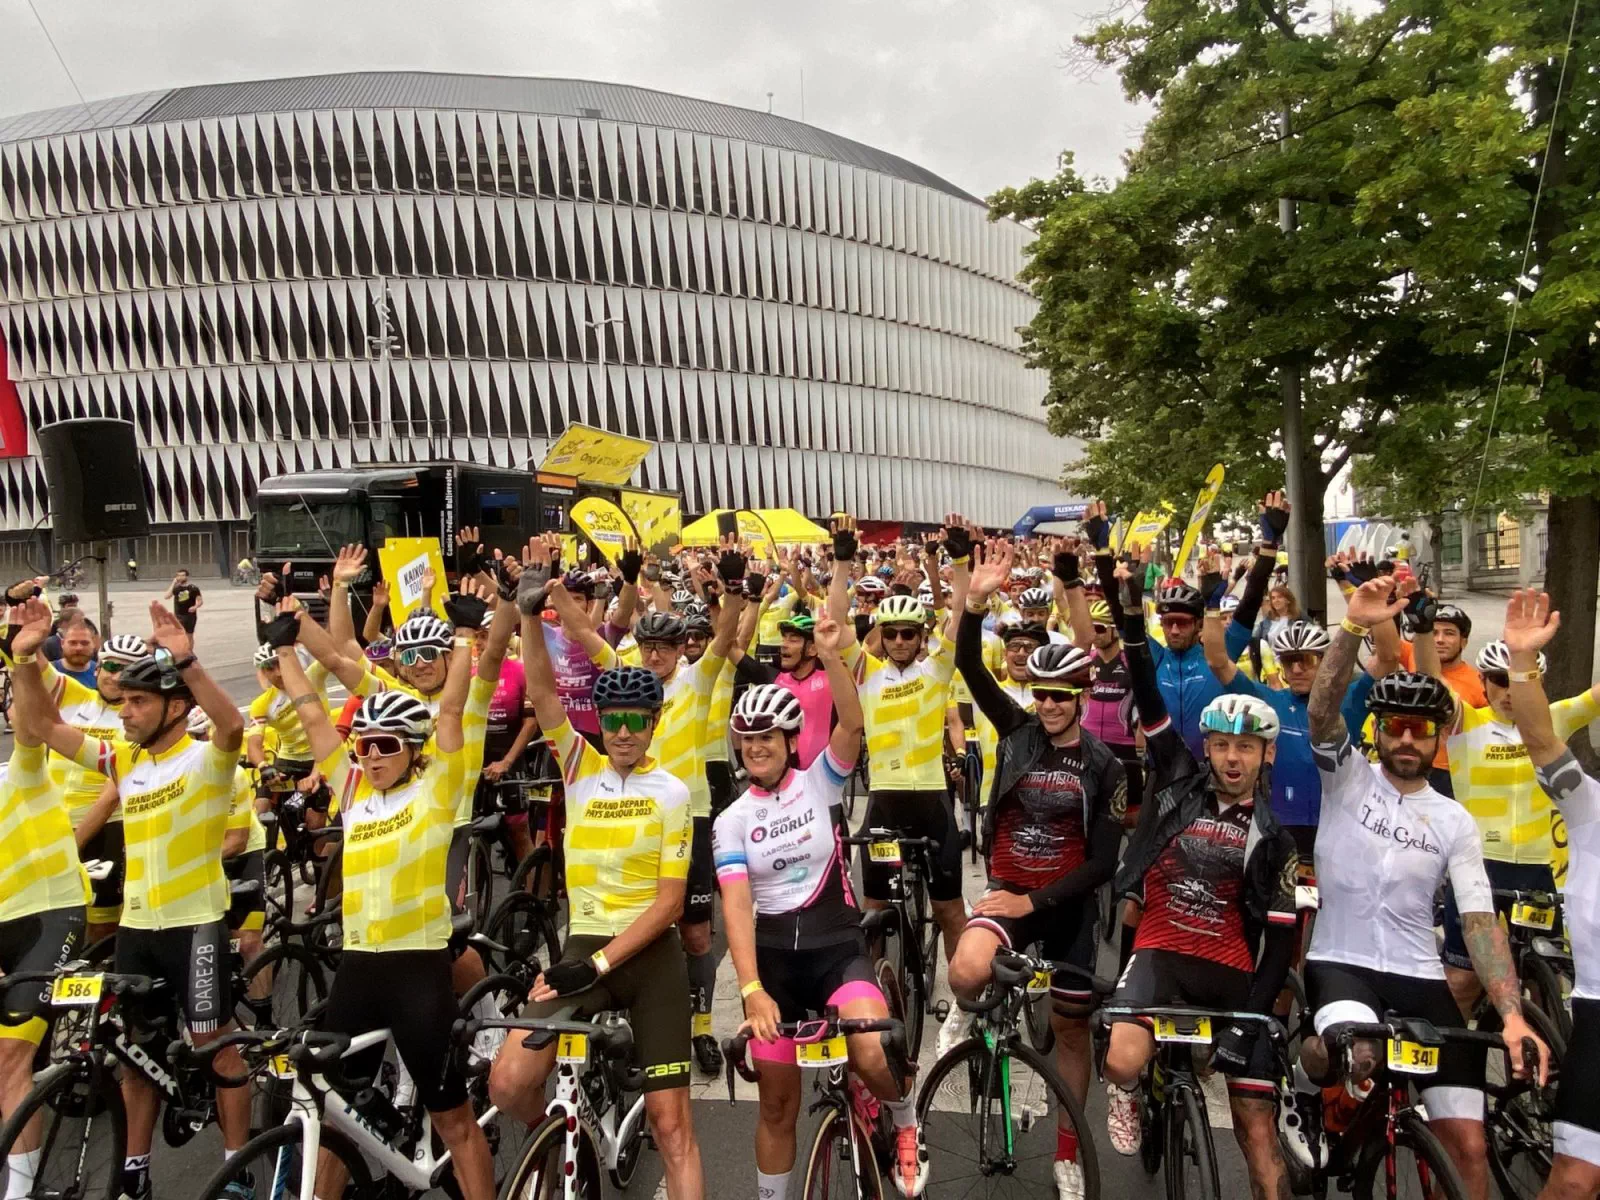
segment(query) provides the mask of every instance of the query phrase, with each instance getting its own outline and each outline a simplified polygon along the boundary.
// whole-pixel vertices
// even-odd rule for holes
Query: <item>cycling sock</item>
[[[688,956],[688,973],[694,1010],[699,1013],[710,1013],[716,980],[717,964],[716,958],[712,953],[708,953]]]
[[[896,1129],[902,1129],[914,1126],[916,1122],[914,1101],[910,1093],[898,1101],[883,1101],[890,1114],[894,1125]]]
[[[150,1154],[125,1156],[122,1174],[122,1192],[125,1196],[136,1197],[148,1195],[150,1191],[150,1176],[149,1172]]]
[[[777,1174],[768,1174],[758,1169],[758,1192],[759,1200],[786,1200],[786,1194],[789,1177],[789,1171]]]
[[[21,1200],[31,1193],[39,1164],[42,1157],[42,1148],[33,1150],[9,1154],[7,1160],[8,1181],[4,1200]]]
[[[1058,1138],[1055,1156],[1055,1161],[1063,1161],[1076,1162],[1078,1158],[1078,1146],[1079,1138],[1075,1129],[1062,1128],[1058,1126]]]

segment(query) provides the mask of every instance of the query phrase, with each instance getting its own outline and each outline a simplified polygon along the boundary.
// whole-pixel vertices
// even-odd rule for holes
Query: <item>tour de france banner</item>
[[[759,557],[770,559],[774,556],[776,543],[764,519],[754,511],[746,509],[739,509],[736,514],[738,533],[740,540],[749,544],[753,552]]]
[[[581,424],[573,424],[568,426],[547,452],[538,470],[571,476],[588,482],[613,486],[623,486],[629,482],[635,469],[652,448],[652,443]]]
[[[627,540],[638,540],[638,532],[623,510],[609,501],[599,497],[587,496],[572,505],[570,515],[573,522],[594,545],[610,565],[616,566]]]
[[[378,555],[381,574],[389,589],[389,609],[392,622],[397,628],[419,606],[423,593],[423,576],[431,566],[435,577],[433,607],[439,616],[444,617],[443,598],[448,586],[440,544],[436,538],[388,538],[380,549]]]
[[[1223,485],[1225,474],[1223,463],[1216,463],[1209,472],[1197,497],[1190,521],[1186,529],[1172,572],[1175,577],[1181,575],[1202,531],[1214,503]]]
[[[1162,511],[1140,511],[1132,520],[1124,537],[1122,549],[1127,552],[1134,552],[1150,547],[1161,532],[1168,524],[1174,511],[1170,505],[1164,505]]]
[[[621,508],[636,530],[641,547],[661,557],[671,553],[672,548],[678,544],[682,535],[682,516],[679,501],[675,497],[625,490],[620,491]]]

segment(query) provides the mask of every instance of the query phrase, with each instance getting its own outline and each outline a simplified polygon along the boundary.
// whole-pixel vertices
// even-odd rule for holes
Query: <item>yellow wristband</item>
[[[603,976],[609,972],[610,968],[609,963],[603,951],[597,950],[591,955],[591,961],[596,968],[599,974]]]
[[[1341,629],[1346,632],[1354,636],[1362,638],[1366,637],[1370,631],[1368,627],[1360,625],[1346,617],[1341,620]]]
[[[1529,683],[1536,682],[1541,678],[1542,674],[1540,670],[1536,668],[1528,671],[1508,671],[1508,681],[1516,683]]]
[[[34,663],[36,660],[36,654],[32,653],[14,655],[13,662],[18,665],[25,665]]]
[[[763,985],[759,979],[755,979],[745,984],[741,987],[741,998],[747,998],[756,992],[765,990]]]

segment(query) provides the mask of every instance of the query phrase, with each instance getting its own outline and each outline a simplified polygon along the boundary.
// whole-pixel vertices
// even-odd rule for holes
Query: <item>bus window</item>
[[[480,489],[478,493],[479,523],[481,527],[503,527],[520,528],[522,494],[516,489]]]

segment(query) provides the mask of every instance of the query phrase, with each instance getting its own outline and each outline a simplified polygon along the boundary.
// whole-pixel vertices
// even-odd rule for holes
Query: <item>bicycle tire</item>
[[[564,1120],[553,1115],[547,1117],[534,1131],[515,1170],[508,1176],[499,1193],[499,1200],[553,1200],[562,1195],[562,1162],[565,1145]],[[574,1174],[576,1194],[583,1200],[602,1200],[599,1159],[587,1128],[580,1123],[578,1130],[578,1158]]]
[[[1051,993],[1047,991],[1042,994],[1028,999],[1023,1008],[1024,1024],[1029,1044],[1041,1054],[1048,1054],[1054,1049],[1055,1034],[1051,1020],[1053,1006]]]
[[[116,1200],[121,1191],[121,1171],[126,1148],[126,1116],[119,1086],[109,1070],[99,1072],[103,1083],[95,1086],[92,1072],[76,1060],[47,1068],[0,1129],[0,1184],[10,1187],[9,1173],[5,1166],[16,1140],[35,1114],[41,1114],[40,1146],[41,1156],[35,1175],[35,1188],[50,1178],[53,1163],[71,1170],[72,1187],[45,1184],[44,1191],[56,1195],[71,1195],[78,1200]],[[83,1187],[83,1149],[103,1134],[104,1152],[96,1156],[106,1167],[104,1188]]]
[[[912,1064],[916,1063],[920,1046],[920,1038],[916,1044],[909,1041],[911,1026],[895,965],[887,958],[880,958],[875,961],[874,968],[877,985],[884,996],[889,1016],[900,1021],[908,1031],[907,1057]]]
[[[271,1007],[271,1027],[279,1029],[297,1028],[305,1023],[309,1014],[328,996],[329,982],[317,955],[298,943],[281,942],[266,947],[241,974],[247,989],[264,971],[272,970]]]
[[[274,926],[284,923],[292,924],[295,918],[294,905],[295,871],[286,853],[278,848],[267,852],[264,863],[265,879],[264,899],[268,909],[268,924]]]
[[[1178,1112],[1168,1114],[1182,1119],[1169,1119],[1165,1152],[1167,1200],[1220,1200],[1220,1189],[1214,1143],[1203,1099],[1195,1087],[1179,1086],[1169,1102]],[[1193,1164],[1192,1179],[1188,1168],[1191,1160]]]
[[[1152,1178],[1162,1169],[1166,1146],[1166,1133],[1169,1115],[1166,1105],[1156,1102],[1153,1090],[1153,1079],[1148,1075],[1137,1092],[1141,1137],[1139,1156],[1145,1173]],[[1153,1062],[1151,1068],[1152,1074],[1156,1068]]]
[[[480,837],[469,838],[464,874],[466,893],[475,930],[485,930],[490,913],[493,883],[493,865],[488,846]]]
[[[911,913],[922,977],[922,996],[924,1005],[930,1004],[937,981],[937,963],[940,932],[938,924],[932,918],[926,871],[920,867],[912,877],[911,900]]]
[[[1434,1182],[1426,1191],[1421,1187],[1419,1172],[1407,1171],[1405,1162],[1396,1163],[1398,1200],[1468,1200],[1467,1189],[1442,1144],[1413,1109],[1400,1112],[1395,1131],[1395,1153],[1405,1152],[1432,1173]],[[1374,1139],[1358,1161],[1351,1189],[1352,1200],[1384,1200],[1387,1194],[1383,1165],[1387,1156],[1387,1147]]]
[[[1113,883],[1109,880],[1097,890],[1098,914],[1101,930],[1101,939],[1106,946],[1116,944],[1120,924],[1117,920],[1117,904]]]
[[[635,1124],[632,1134],[618,1148],[618,1167],[607,1169],[607,1176],[618,1191],[626,1190],[633,1180],[643,1153],[647,1121],[643,1118]],[[619,1111],[625,1114],[630,1111],[636,1093],[623,1091],[618,1099]]]
[[[1572,1022],[1570,1008],[1557,972],[1545,958],[1531,952],[1523,957],[1523,986],[1533,988],[1533,1000],[1554,1025],[1564,1045],[1570,1044],[1572,1033]]]
[[[1550,1078],[1542,1089],[1515,1082],[1495,1083],[1486,1078],[1485,1133],[1488,1163],[1502,1195],[1509,1200],[1532,1200],[1540,1194],[1554,1158],[1550,1114],[1553,1110],[1565,1047],[1553,1019],[1529,999],[1522,1000],[1524,1019],[1550,1049]],[[1491,1067],[1503,1068],[1506,1060],[1497,1054],[1491,1057]],[[1498,1028],[1498,1013],[1490,1024]]]
[[[853,1113],[846,1119],[836,1107],[825,1110],[808,1155],[801,1196],[808,1200],[883,1200],[883,1188],[870,1136],[857,1122]],[[845,1138],[854,1140],[857,1169],[851,1170],[851,1156]]]
[[[300,1200],[298,1193],[300,1165],[303,1159],[304,1125],[297,1122],[268,1130],[252,1138],[210,1177],[199,1193],[197,1200],[231,1200],[235,1194],[225,1191],[232,1183],[251,1188],[258,1197],[282,1196],[284,1200]],[[371,1177],[361,1153],[344,1135],[326,1125],[320,1130],[320,1148],[340,1159],[354,1189],[363,1190],[371,1186]],[[264,1188],[257,1182],[264,1177],[252,1169],[252,1164],[259,1164],[269,1185]]]
[[[508,947],[512,958],[525,964],[536,972],[560,958],[560,941],[543,903],[528,893],[514,890],[503,900],[489,919],[485,932],[490,939]]]
[[[921,947],[903,910],[898,910],[894,939],[898,943],[892,956],[895,966],[896,984],[904,1011],[901,1017],[906,1029],[907,1044],[914,1061],[922,1040],[928,995],[923,989],[924,974],[920,960]]]

